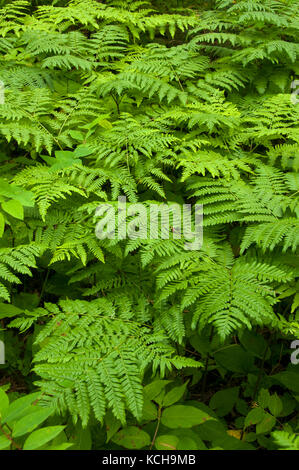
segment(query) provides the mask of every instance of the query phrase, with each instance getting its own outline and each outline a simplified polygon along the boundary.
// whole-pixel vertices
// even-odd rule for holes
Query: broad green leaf
[[[5,219],[2,213],[0,213],[0,237],[2,237],[4,232],[5,226]]]
[[[13,183],[9,183],[1,178],[0,179],[0,195],[5,197],[19,201],[23,206],[27,206],[32,207],[34,206],[34,202],[35,196],[33,192],[23,189],[25,188],[20,187]]]
[[[128,449],[140,449],[144,447],[149,445],[151,441],[149,434],[135,426],[129,426],[121,430],[117,434],[116,433],[112,439],[113,442]]]
[[[39,429],[30,434],[26,440],[23,447],[24,450],[32,450],[37,449],[56,437],[60,432],[62,432],[65,427],[60,425],[58,426],[51,426]]]
[[[280,412],[280,416],[284,417],[288,416],[293,412],[296,407],[297,404],[296,401],[290,394],[287,393],[280,397],[283,407],[283,409],[281,413]]]
[[[70,448],[72,449],[70,450],[75,450],[75,449],[72,443],[68,443],[66,442],[64,443],[58,444],[56,445],[44,447],[43,451],[44,450],[51,450],[49,451],[56,450],[66,450]]]
[[[212,443],[213,447],[218,447],[219,449],[228,450],[253,450],[255,449],[252,445],[248,443],[231,436],[226,433],[225,434],[219,438],[212,440]]]
[[[109,130],[112,128],[112,124],[106,119],[104,118],[109,117],[109,114],[104,114],[95,119],[91,122],[81,127],[84,129],[88,129],[89,130],[98,125],[101,127],[106,128],[104,129]]]
[[[261,389],[258,396],[258,401],[259,405],[263,408],[265,408],[269,407],[270,401],[271,396],[270,395],[269,391],[266,389]]]
[[[234,406],[237,401],[239,392],[239,387],[230,388],[216,392],[211,399],[208,405],[213,409],[217,410],[217,415],[221,417],[226,415],[231,412]]]
[[[245,419],[244,426],[244,428],[246,428],[252,425],[254,425],[262,421],[265,415],[263,408],[259,407],[255,408],[253,408],[248,414]]]
[[[24,311],[14,305],[5,303],[4,302],[0,302],[0,319],[6,318],[13,317],[22,313]]]
[[[117,419],[114,415],[111,410],[108,410],[105,416],[105,421],[107,436],[106,443],[108,443],[112,436],[120,429],[121,425],[121,421]]]
[[[12,185],[12,193],[11,198],[15,200],[21,202],[22,206],[29,207],[33,207],[35,203],[35,194],[32,192],[24,189],[13,184]]]
[[[178,405],[173,405],[163,411],[161,420],[162,424],[170,428],[175,429],[179,427],[184,428],[189,428],[193,426],[201,424],[208,420],[213,418],[206,413],[192,406]]]
[[[247,432],[249,433],[244,433],[244,435],[243,439],[247,442],[252,442],[256,441],[257,437],[255,432]]]
[[[155,444],[155,448],[158,450],[169,450],[169,451],[173,450],[177,450],[177,446],[179,442],[179,438],[177,436],[173,435],[169,435],[165,434],[167,435],[161,435],[156,438]]]
[[[177,387],[172,388],[165,396],[164,396],[162,404],[163,407],[167,407],[175,403],[180,400],[183,396],[186,390],[186,388],[189,382],[189,380],[182,385]]]
[[[210,441],[214,440],[218,438],[221,439],[225,437],[227,435],[225,426],[220,422],[215,419],[213,420],[209,420],[204,423],[197,428],[196,431],[201,439],[205,441]]]
[[[15,421],[21,418],[36,408],[31,404],[34,402],[40,397],[40,392],[36,392],[17,399],[11,403],[4,413],[2,422],[7,424],[11,426]]]
[[[177,436],[179,439],[178,450],[181,445],[181,441],[186,442],[185,439],[188,438],[189,442],[189,444],[192,440],[196,445],[196,449],[201,450],[206,450],[206,447],[199,435],[199,430],[208,423],[214,422],[212,421],[206,421],[206,422],[198,427],[193,428],[195,429],[189,428],[183,428],[173,429],[170,434]]]
[[[179,450],[198,450],[198,447],[196,443],[192,438],[188,437],[184,437],[180,439],[177,448]]]
[[[282,412],[283,408],[283,404],[281,400],[276,393],[273,395],[271,395],[268,407],[271,413],[276,417],[280,416]]]
[[[74,439],[72,439],[72,446],[73,444],[72,450],[90,450],[92,446],[92,440],[90,427],[83,428],[80,422],[76,426],[74,433]]]
[[[257,424],[256,428],[256,432],[257,434],[261,434],[270,432],[275,425],[276,421],[276,418],[270,414],[269,413],[265,413],[265,415],[262,420],[262,421]]]
[[[71,136],[73,138],[77,140],[81,140],[82,141],[84,140],[84,136],[80,131],[74,130],[70,130],[69,133]]]
[[[56,151],[55,154],[55,158],[47,156],[42,156],[43,159],[50,165],[53,170],[59,170],[70,167],[70,166],[77,165],[82,163],[80,159],[76,157],[75,153],[70,151]]]
[[[24,210],[22,205],[19,201],[15,200],[10,200],[6,202],[1,203],[3,204],[1,205],[3,210],[12,216],[18,219],[23,220],[24,218]]]
[[[3,196],[10,198],[12,198],[12,197],[14,193],[12,186],[10,183],[2,178],[0,178],[0,195]]]
[[[242,334],[240,337],[240,341],[243,347],[251,354],[255,355],[256,357],[263,358],[265,351],[267,347],[267,343],[262,335],[261,335],[247,329],[242,332]],[[270,348],[267,353],[269,357],[270,352]]]
[[[144,387],[144,394],[148,399],[152,400],[157,397],[160,393],[166,386],[166,385],[170,383],[172,381],[166,380],[156,380],[152,382]]]
[[[0,388],[0,420],[1,422],[1,418],[4,414],[9,405],[9,400],[8,396],[5,392],[5,391]]]
[[[253,368],[254,358],[239,345],[230,345],[215,353],[214,356],[217,362],[223,367],[228,370],[234,372],[247,374]]]
[[[85,146],[79,146],[75,149],[74,154],[74,155],[76,158],[80,158],[85,157],[91,155],[94,151],[91,149]]]
[[[1,433],[0,438],[0,450],[4,450],[9,448],[11,444],[11,440],[9,440],[6,436]],[[1,461],[1,457],[0,459]]]
[[[53,408],[47,408],[37,407],[36,411],[33,412],[25,416],[15,423],[13,430],[13,437],[18,437],[30,432],[31,432],[44,421],[53,413]]]
[[[276,380],[292,391],[298,393],[299,393],[299,373],[294,371],[284,371],[272,376],[271,378]]]
[[[156,405],[151,401],[149,399],[145,399],[143,405],[142,416],[142,420],[147,421],[152,421],[157,419],[158,410]]]

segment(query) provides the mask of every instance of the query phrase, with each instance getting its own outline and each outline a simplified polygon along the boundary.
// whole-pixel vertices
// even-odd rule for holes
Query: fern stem
[[[120,110],[119,103],[118,101],[112,93],[111,94],[111,95],[113,99],[114,103],[115,102],[117,108],[117,112],[119,116],[120,114]]]

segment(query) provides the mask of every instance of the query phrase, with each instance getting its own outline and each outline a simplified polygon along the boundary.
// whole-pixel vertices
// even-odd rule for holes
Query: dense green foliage
[[[298,276],[299,105],[291,99],[291,83],[299,77],[298,0],[143,0],[1,1],[0,17],[0,79],[4,85],[4,102],[0,106],[0,298],[0,339],[5,345],[6,362],[0,368],[0,449],[117,449],[121,448],[190,449],[299,449],[299,365],[291,362],[291,342],[299,338]],[[117,202],[119,196],[126,196],[129,204],[157,202],[203,204],[204,236],[202,249],[185,251],[183,239],[97,239],[95,210],[102,202]]]

